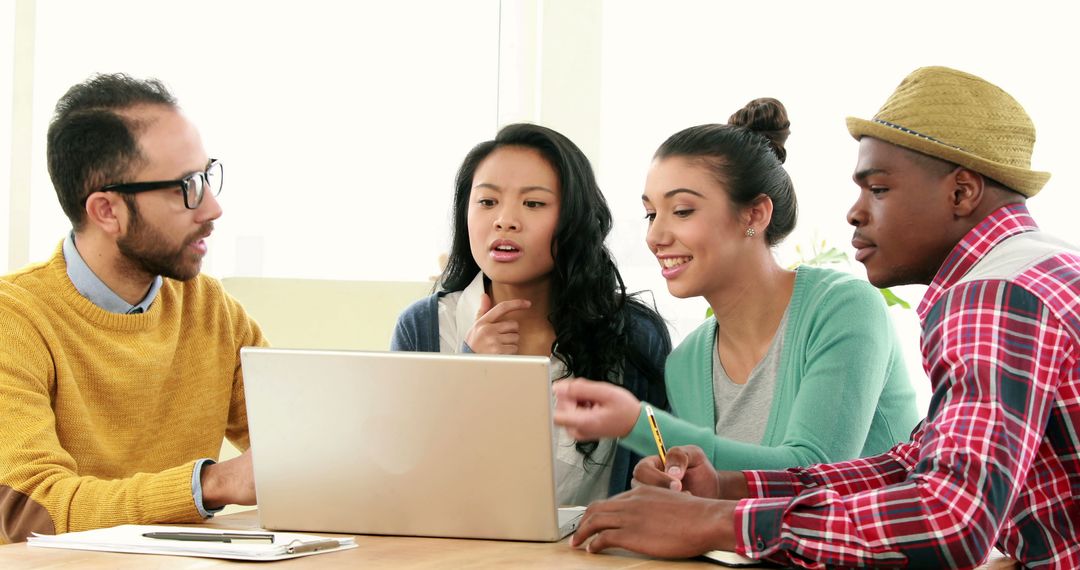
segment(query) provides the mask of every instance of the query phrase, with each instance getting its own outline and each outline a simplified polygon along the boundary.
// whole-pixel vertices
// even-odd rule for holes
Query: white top
[[[594,500],[602,499],[608,496],[613,461],[616,449],[616,440],[604,439],[599,441],[586,466],[583,455],[577,450],[574,439],[567,434],[564,428],[555,427],[555,468],[556,498],[559,505],[587,505]],[[467,335],[475,322],[484,290],[484,276],[481,271],[464,290],[443,295],[438,302],[440,353],[461,353]],[[550,368],[553,381],[564,377],[568,374],[563,362],[553,357]]]

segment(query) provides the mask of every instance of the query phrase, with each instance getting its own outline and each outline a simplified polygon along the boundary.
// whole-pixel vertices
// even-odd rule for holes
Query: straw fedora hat
[[[1032,150],[1036,137],[1034,125],[1021,105],[1000,88],[976,76],[946,67],[922,67],[909,74],[894,91],[872,120],[847,117],[848,132],[857,140],[864,136],[869,136],[968,168],[992,179],[1028,197],[1037,194],[1050,178],[1050,173],[1031,170],[1030,165]]]

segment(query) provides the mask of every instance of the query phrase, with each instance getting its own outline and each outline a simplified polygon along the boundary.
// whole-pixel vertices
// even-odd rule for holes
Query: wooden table
[[[29,569],[159,569],[165,570],[217,568],[235,568],[243,565],[258,566],[266,570],[281,568],[359,568],[363,569],[400,568],[432,569],[453,568],[611,568],[645,570],[667,568],[716,570],[720,566],[698,561],[669,561],[649,559],[624,551],[595,555],[571,548],[567,542],[545,543],[377,536],[362,535],[354,537],[359,548],[276,562],[244,562],[188,557],[110,553],[30,547],[23,543],[0,546],[0,570]],[[251,530],[257,528],[257,510],[216,517],[202,527],[234,530]]]
[[[616,551],[595,555],[571,548],[567,542],[543,543],[359,535],[355,537],[358,548],[349,550],[275,562],[243,562],[204,558],[113,553],[28,547],[25,543],[0,546],[0,570],[33,569],[93,570],[98,569],[141,569],[151,568],[165,570],[219,568],[235,568],[239,566],[258,566],[268,570],[286,567],[291,569],[310,568],[360,568],[364,569],[399,568],[430,569],[455,568],[610,568],[643,570],[666,569],[718,569],[723,567],[709,563],[686,560],[675,561],[651,559],[624,551]],[[257,528],[257,511],[252,510],[214,518],[202,527],[235,530],[252,530]],[[1002,570],[1016,568],[1015,563],[995,552],[990,563],[979,568],[987,570]]]

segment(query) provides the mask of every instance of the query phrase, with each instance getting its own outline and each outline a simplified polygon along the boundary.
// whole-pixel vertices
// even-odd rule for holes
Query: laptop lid
[[[549,360],[543,357],[436,354],[432,353],[331,351],[245,347],[241,350],[253,463],[261,524],[268,529],[351,533],[548,541],[558,540],[576,528],[576,519],[559,527],[555,503]]]

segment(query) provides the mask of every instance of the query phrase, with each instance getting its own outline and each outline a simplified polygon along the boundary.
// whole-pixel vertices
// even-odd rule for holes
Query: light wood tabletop
[[[157,569],[166,570],[222,568],[246,565],[279,568],[361,568],[368,569],[397,568],[426,569],[457,568],[556,568],[565,569],[588,568],[647,570],[664,569],[716,569],[722,566],[695,560],[655,560],[624,551],[615,551],[595,555],[571,548],[566,540],[556,543],[542,543],[359,535],[354,538],[359,548],[276,562],[243,562],[204,558],[96,552],[30,547],[23,543],[0,546],[0,569],[95,570]],[[257,510],[253,510],[216,517],[200,527],[233,530],[253,530],[258,528]],[[1018,567],[995,551],[990,561],[979,569],[1004,570]]]
[[[675,568],[690,570],[697,568],[715,569],[719,566],[699,561],[668,561],[651,559],[623,551],[594,555],[570,547],[566,540],[556,543],[544,543],[361,535],[354,538],[359,548],[276,562],[244,562],[188,557],[111,553],[30,547],[23,543],[0,546],[0,568],[5,570],[22,569],[141,569],[150,568],[168,570],[236,567],[242,565],[257,565],[265,569],[282,567],[293,568],[362,568],[366,569],[399,568],[429,569],[444,568],[610,568],[644,570]],[[201,527],[234,530],[252,530],[257,528],[257,510],[216,517]]]

